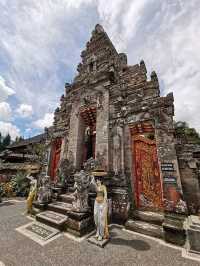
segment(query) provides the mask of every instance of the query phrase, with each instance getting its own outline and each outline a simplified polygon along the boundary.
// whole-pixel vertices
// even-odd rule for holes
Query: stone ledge
[[[162,226],[157,225],[137,220],[128,220],[125,225],[125,227],[126,229],[140,233],[151,236],[163,239],[164,235],[163,229]]]
[[[161,225],[164,220],[164,214],[162,213],[153,212],[149,211],[142,211],[137,210],[133,211],[133,217],[134,217],[143,221],[144,221],[157,224]]]

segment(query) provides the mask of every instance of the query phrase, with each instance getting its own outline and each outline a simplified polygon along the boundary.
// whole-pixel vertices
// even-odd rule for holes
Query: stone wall
[[[200,151],[200,145],[190,144],[177,144],[176,147],[177,154],[178,158],[179,166],[181,176],[181,180],[183,188],[183,195],[188,207],[188,210],[190,214],[198,214],[200,211],[200,155],[199,157]]]
[[[108,171],[109,159],[109,152],[108,154],[109,146],[109,91],[103,89],[102,92],[102,99],[101,106],[97,107],[96,126],[96,146],[95,150],[96,158],[98,158],[102,161],[103,167],[105,171]]]

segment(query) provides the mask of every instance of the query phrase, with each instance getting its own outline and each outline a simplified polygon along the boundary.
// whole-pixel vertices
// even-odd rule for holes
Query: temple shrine
[[[187,189],[195,185],[186,185],[187,181],[184,177],[187,168],[197,170],[199,157],[195,159],[191,150],[188,154],[194,166],[187,166],[188,158],[181,157],[184,153],[183,146],[178,148],[173,125],[174,109],[174,100],[172,92],[164,96],[160,96],[159,84],[157,74],[153,71],[148,79],[147,70],[143,60],[137,65],[128,65],[126,54],[117,52],[111,41],[101,25],[96,25],[91,37],[81,55],[81,61],[77,68],[77,74],[71,84],[65,83],[65,91],[60,100],[60,106],[55,110],[54,121],[48,146],[48,153],[47,172],[51,182],[60,193],[55,203],[48,204],[48,210],[68,215],[67,227],[69,232],[81,231],[86,226],[81,234],[87,231],[92,223],[91,215],[87,215],[83,212],[73,212],[70,205],[73,201],[72,194],[77,172],[84,173],[86,164],[94,159],[99,165],[93,169],[95,173],[101,172],[108,190],[109,210],[109,222],[124,224],[127,229],[161,238],[176,244],[183,245],[186,237],[183,222],[188,213],[192,212],[192,204],[199,208],[199,186],[192,201]],[[88,191],[88,206],[93,204],[93,192]],[[37,218],[40,222],[45,220],[41,212]],[[192,178],[198,179],[195,173]],[[52,216],[50,211],[47,216]]]

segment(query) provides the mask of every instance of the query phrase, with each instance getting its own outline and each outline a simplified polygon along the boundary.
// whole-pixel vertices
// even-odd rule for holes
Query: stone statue
[[[32,206],[33,202],[36,198],[37,192],[37,179],[36,179],[32,176],[29,174],[28,173],[27,177],[30,181],[30,189],[29,194],[27,200],[27,212],[28,214],[32,214]]]
[[[108,223],[107,219],[108,213],[107,191],[106,186],[102,184],[102,182],[100,178],[95,181],[94,177],[91,182],[92,184],[93,182],[96,186],[96,190],[97,194],[95,201],[94,208],[94,219],[96,227],[96,237],[98,241],[102,241],[104,239],[109,239]]]
[[[51,191],[51,187],[49,183],[49,179],[50,177],[46,175],[47,176],[43,176],[41,180],[41,186],[39,187],[37,195],[38,195],[37,201],[40,203],[47,203],[51,201],[51,197],[52,195]]]
[[[121,137],[119,133],[119,126],[118,128],[117,126],[116,131],[113,138],[113,168],[115,175],[118,175],[121,168]]]
[[[84,166],[84,170],[89,173],[90,173],[100,166],[99,164],[100,164],[98,160],[93,158],[88,159],[86,162],[85,162],[83,166]]]
[[[74,173],[74,169],[73,162],[70,161],[70,159],[65,158],[67,159],[61,159],[60,162],[59,166],[57,171],[58,181],[61,185],[63,187],[68,187],[68,182],[71,177]]]
[[[85,142],[88,142],[91,134],[89,125],[87,128],[86,126],[85,133]]]
[[[75,183],[74,188],[75,186],[75,191],[73,195],[74,197],[74,201],[72,204],[73,208],[72,209],[73,211],[82,212],[86,212],[90,209],[88,205],[88,190],[90,183],[90,176],[83,170],[81,170],[81,171],[75,174],[74,177]]]

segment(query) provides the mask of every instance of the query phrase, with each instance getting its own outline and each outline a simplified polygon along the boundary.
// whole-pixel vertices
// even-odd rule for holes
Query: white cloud
[[[11,137],[12,141],[13,139],[14,141],[17,136],[19,137],[20,136],[20,132],[19,128],[18,128],[14,125],[8,122],[6,122],[0,121],[0,131],[3,136],[5,136],[9,133]]]
[[[34,107],[36,97],[37,99],[37,107],[34,111],[39,115],[41,112],[52,112],[56,107],[60,96],[64,90],[64,83],[72,79],[71,75],[80,59],[81,45],[82,40],[80,36],[84,37],[90,33],[84,30],[90,26],[88,25],[93,23],[93,15],[88,16],[92,0],[80,0],[76,1],[68,0],[53,1],[49,0],[44,1],[38,0],[27,1],[23,0],[15,0],[8,4],[0,1],[0,9],[4,11],[0,15],[1,24],[0,25],[0,49],[1,53],[5,58],[4,60],[9,62],[9,68],[6,72],[6,77],[11,85],[16,89],[16,97],[21,102],[25,102]]]
[[[143,11],[147,4],[153,2],[152,0],[113,0],[109,1],[105,0],[98,0],[97,8],[101,22],[111,37],[114,43],[119,50],[128,48],[127,47],[130,37],[134,37],[140,25],[139,22],[140,22]]]
[[[0,120],[7,121],[9,121],[11,118],[12,111],[10,105],[6,102],[0,102]]]
[[[52,126],[54,115],[53,113],[46,113],[42,119],[39,119],[33,122],[33,126],[38,127],[36,128],[44,129],[46,127]]]
[[[155,69],[162,85],[162,94],[174,91],[176,119],[186,120],[192,126],[197,127],[200,131],[200,106],[199,102],[200,96],[199,84],[200,46],[200,0],[170,0],[166,1],[158,0],[76,0],[62,0],[56,1],[48,0],[44,1],[40,0],[17,0],[15,1],[0,1],[0,9],[4,11],[0,15],[0,61],[3,65],[1,74],[4,78],[0,77],[0,101],[5,101],[8,96],[14,94],[13,88],[15,88],[17,100],[33,107],[36,117],[40,117],[41,113],[51,114],[58,103],[60,95],[64,92],[64,83],[73,79],[76,66],[80,60],[79,56],[85,45],[96,23],[102,24],[119,52],[127,52],[129,64],[136,64],[143,58],[149,71]],[[35,125],[41,129],[48,119],[38,119]]]
[[[0,77],[0,101],[3,101],[7,99],[9,95],[10,97],[11,95],[15,94],[15,91],[10,87],[6,85],[5,79],[1,76]]]
[[[81,8],[79,7],[83,4],[88,4],[92,3],[92,0],[75,0],[77,1],[71,0],[65,0],[65,1],[69,8],[71,7],[76,8]]]
[[[33,112],[33,109],[31,105],[26,104],[22,104],[16,109],[18,110],[16,110],[19,115],[24,118],[32,116]]]

